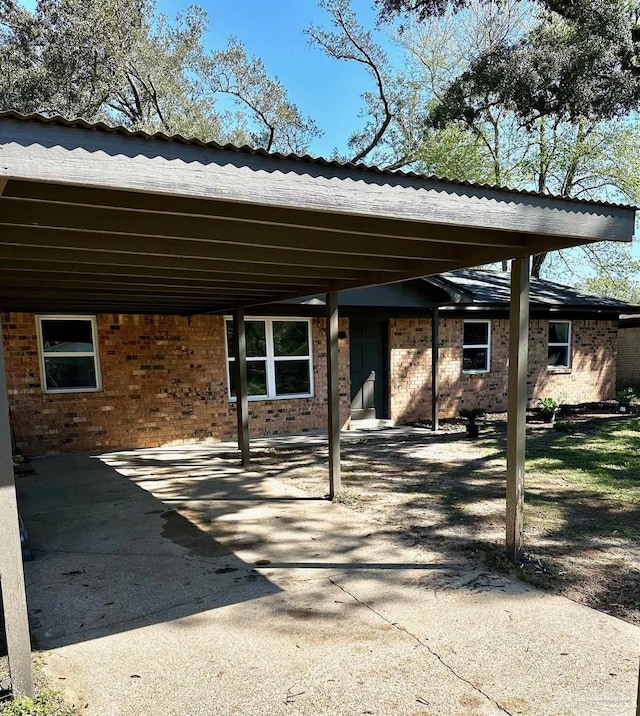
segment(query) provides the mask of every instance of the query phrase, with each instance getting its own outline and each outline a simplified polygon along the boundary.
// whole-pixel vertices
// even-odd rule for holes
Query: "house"
[[[30,456],[54,452],[153,446],[232,437],[236,430],[233,342],[233,322],[230,316],[178,316],[107,314],[57,314],[12,312],[3,317],[5,353],[12,424],[17,448]],[[509,290],[509,273],[483,270],[459,270],[450,273],[373,288],[347,290],[338,294],[341,317],[339,340],[341,422],[376,417],[402,423],[430,417],[432,396],[432,317],[434,307],[439,307],[439,417],[454,417],[461,406],[480,406],[490,411],[506,411]],[[261,306],[246,317],[247,367],[252,435],[299,432],[324,428],[326,417],[326,342],[323,298],[316,296]],[[566,404],[613,399],[616,385],[616,351],[619,314],[635,309],[620,301],[592,296],[558,284],[532,278],[530,292],[531,316],[529,335],[528,399],[551,396]]]
[[[541,194],[337,162],[123,129],[98,123],[0,111],[0,328],[7,339],[7,362],[0,342],[0,568],[9,661],[14,695],[33,695],[32,667],[11,445],[10,402],[16,440],[29,451],[97,449],[117,443],[118,447],[214,437],[229,431],[234,409],[242,467],[249,466],[248,389],[263,391],[265,399],[251,402],[258,423],[283,422],[295,430],[315,420],[314,407],[324,402],[328,429],[330,498],[340,492],[340,423],[349,417],[348,322],[339,323],[338,291],[406,281],[485,263],[513,259],[511,279],[506,501],[506,550],[512,560],[523,553],[527,334],[529,310],[529,256],[542,252],[606,240],[630,242],[635,228],[635,207]],[[246,309],[319,293],[327,297],[323,319],[281,320],[271,315],[247,328]],[[228,366],[233,363],[237,394],[234,407]],[[318,367],[324,353],[326,373]]]
[[[339,294],[341,315],[349,318],[349,338],[351,419],[380,418],[402,423],[431,418],[434,382],[432,377],[433,311],[437,308],[438,352],[437,384],[439,417],[455,417],[461,407],[482,407],[491,412],[507,411],[510,275],[506,271],[463,269],[392,285],[344,291]],[[617,299],[591,295],[555,282],[530,278],[529,358],[527,379],[529,404],[534,406],[541,397],[552,397],[565,404],[598,402],[615,398],[618,325],[629,325],[628,316],[638,308]],[[322,305],[322,297],[317,296],[286,302],[309,308]],[[264,305],[263,311],[274,310]]]
[[[638,310],[635,306],[613,299],[589,295],[575,289],[548,281],[531,278],[527,396],[529,403],[535,405],[540,398],[552,397],[564,404],[574,404],[604,401],[615,397],[618,318]],[[439,307],[439,356],[438,381],[440,417],[453,417],[460,407],[482,407],[489,411],[506,411],[509,331],[509,276],[507,272],[467,269],[426,279],[452,291],[452,301]],[[430,416],[429,404],[432,398],[431,363],[431,318],[389,319],[389,416],[398,423]]]

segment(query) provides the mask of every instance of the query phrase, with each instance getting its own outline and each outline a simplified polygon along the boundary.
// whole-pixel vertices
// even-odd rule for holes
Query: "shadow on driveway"
[[[172,620],[280,593],[281,587],[267,576],[282,571],[300,570],[306,580],[310,572],[373,570],[381,581],[393,580],[388,571],[433,570],[452,579],[449,570],[462,567],[458,564],[388,561],[388,552],[380,552],[380,559],[372,562],[369,551],[360,553],[370,534],[356,521],[345,520],[330,547],[322,537],[324,509],[333,507],[321,497],[307,496],[296,488],[273,489],[274,480],[241,470],[229,454],[205,448],[180,448],[47,458],[33,461],[35,473],[18,480],[19,499],[35,559],[25,566],[33,644],[38,649],[49,649]],[[387,530],[378,528],[375,535],[383,536]]]
[[[35,560],[24,565],[34,647],[48,649],[167,620],[173,620],[230,604],[258,598],[278,592],[279,588],[235,554],[232,548],[174,509],[175,494],[168,486],[160,490],[160,499],[109,465],[102,456],[55,457],[34,461],[35,474],[18,480],[19,499]],[[231,490],[237,500],[253,500],[253,481],[239,476],[230,463],[194,453],[176,464],[132,457],[130,467],[139,470],[141,459],[149,472],[144,479],[148,483],[158,479],[158,471],[167,470],[192,483],[184,489],[192,495],[196,484],[200,486],[201,499],[223,501]]]

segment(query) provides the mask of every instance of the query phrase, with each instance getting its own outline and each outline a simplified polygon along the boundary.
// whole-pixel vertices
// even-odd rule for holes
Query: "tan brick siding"
[[[636,388],[640,388],[640,326],[636,327],[620,328],[618,336],[617,379],[617,388],[622,389],[630,386]]]
[[[228,399],[223,318],[218,316],[179,317],[173,316],[97,315],[98,340],[103,390],[95,393],[46,394],[42,392],[34,314],[12,313],[2,317],[10,408],[17,446],[27,455],[134,447],[151,447],[233,437],[235,433],[235,407]],[[324,320],[314,319],[312,326],[314,380],[314,397],[306,399],[250,401],[250,427],[252,436],[326,428],[326,337]],[[349,358],[347,341],[340,340],[340,377],[341,419],[346,422],[349,410]],[[343,320],[340,327],[343,331],[349,324]]]
[[[572,320],[572,369],[547,369],[547,351],[548,321],[532,320],[530,324],[528,392],[530,402],[534,403],[541,397],[551,396],[564,403],[573,404],[611,399],[614,395],[615,383],[617,321]],[[506,411],[506,399],[508,360],[508,319],[491,319],[491,371],[485,374],[462,374],[462,318],[443,318],[439,327],[440,360],[439,379],[441,417],[454,417],[460,408],[481,406],[490,411]],[[431,321],[427,319],[391,319],[389,326],[391,418],[398,422],[429,418],[431,414]]]

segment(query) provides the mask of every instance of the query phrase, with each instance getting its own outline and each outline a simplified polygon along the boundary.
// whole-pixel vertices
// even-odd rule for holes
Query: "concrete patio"
[[[233,445],[222,444],[40,459],[33,462],[36,474],[18,479],[21,510],[29,528],[36,560],[25,565],[32,634],[43,655],[45,672],[87,715],[339,714],[528,715],[634,715],[640,628],[483,570],[460,557],[402,544],[393,531],[349,510],[255,472],[241,471]]]

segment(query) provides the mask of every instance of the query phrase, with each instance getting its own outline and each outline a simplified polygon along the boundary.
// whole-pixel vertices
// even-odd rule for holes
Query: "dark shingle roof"
[[[617,299],[588,294],[572,287],[537,278],[530,278],[530,302],[532,307],[549,308],[619,309],[623,313],[637,312],[638,307]],[[498,307],[508,305],[510,300],[510,272],[476,269],[462,269],[443,274],[440,277],[457,289],[472,295],[474,304],[484,304]]]
[[[239,146],[211,141],[206,142],[195,137],[185,137],[179,134],[169,135],[162,132],[150,133],[140,130],[131,130],[121,126],[114,126],[101,122],[89,122],[81,118],[68,119],[61,116],[45,116],[38,113],[22,114],[13,110],[0,111],[0,120],[4,118],[32,122],[65,126],[146,139],[177,143],[274,158],[278,160],[286,160],[335,168],[354,170],[381,175],[405,177],[440,183],[444,185],[464,187],[486,190],[496,190],[522,196],[539,197],[582,203],[588,205],[635,209],[639,208],[628,204],[572,197],[567,195],[559,195],[531,190],[517,189],[496,184],[482,183],[466,180],[453,180],[441,176],[424,174],[405,170],[392,170],[362,163],[345,162],[307,155],[300,155],[292,153],[270,152],[264,149],[251,147],[247,145]]]

